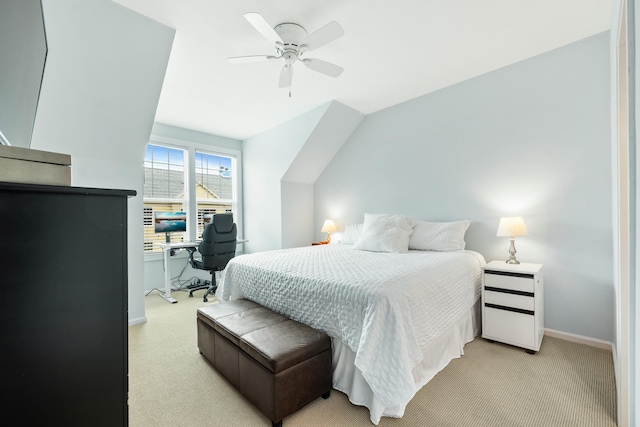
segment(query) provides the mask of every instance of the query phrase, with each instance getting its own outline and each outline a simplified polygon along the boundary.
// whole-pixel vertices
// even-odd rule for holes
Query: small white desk
[[[171,295],[171,281],[170,266],[171,250],[178,249],[193,248],[197,248],[200,242],[173,242],[169,243],[157,243],[163,250],[164,265],[165,293],[160,295],[169,302],[172,303],[178,303]]]
[[[193,242],[182,242],[160,243],[155,243],[163,249],[165,288],[165,293],[160,295],[169,302],[172,303],[178,303],[171,295],[171,279],[170,266],[171,250],[190,248],[197,248],[200,242],[200,241]],[[247,239],[237,239],[237,245],[248,241]]]

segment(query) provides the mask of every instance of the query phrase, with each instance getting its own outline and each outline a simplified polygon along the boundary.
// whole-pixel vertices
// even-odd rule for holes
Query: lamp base
[[[520,263],[516,258],[515,253],[516,255],[515,242],[515,238],[511,236],[510,241],[510,247],[509,252],[510,256],[508,260],[506,260],[506,263],[511,264],[520,264]]]

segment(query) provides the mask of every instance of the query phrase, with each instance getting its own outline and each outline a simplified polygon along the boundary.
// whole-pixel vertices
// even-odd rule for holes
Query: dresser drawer
[[[483,328],[482,335],[484,338],[493,339],[509,344],[531,349],[537,350],[535,343],[536,338],[535,329],[535,319],[533,315],[525,314],[487,307],[485,305],[483,313]]]
[[[513,290],[516,291],[534,293],[534,280],[533,276],[525,275],[510,275],[498,274],[487,269],[484,274],[484,286]]]
[[[535,299],[530,296],[515,295],[513,294],[485,290],[484,299],[485,304],[493,304],[506,307],[510,307],[533,312],[535,309]]]

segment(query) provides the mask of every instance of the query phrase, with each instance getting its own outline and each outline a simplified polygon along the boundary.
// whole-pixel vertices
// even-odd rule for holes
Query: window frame
[[[231,203],[239,238],[243,235],[242,208],[242,154],[240,150],[212,144],[206,144],[152,134],[147,144],[161,145],[171,148],[181,149],[185,151],[185,198],[184,205],[187,212],[187,230],[183,238],[190,240],[196,240],[198,231],[198,219],[196,189],[195,155],[196,151],[203,153],[231,157],[233,162],[234,184],[232,190],[232,198]],[[162,259],[162,252],[149,252],[142,250],[146,260]],[[144,163],[142,167],[144,172]]]
[[[184,147],[175,145],[156,143],[150,141],[145,148],[146,152],[150,145],[154,145],[171,150],[178,150],[182,152],[182,174],[183,188],[181,189],[183,196],[182,198],[172,197],[170,193],[167,197],[149,197],[144,195],[144,187],[143,190],[143,229],[148,226],[149,214],[154,215],[147,210],[146,203],[157,203],[165,205],[181,205],[180,210],[172,206],[168,211],[184,210],[186,208],[188,195],[187,190],[187,172],[189,167],[188,158],[188,150]],[[189,241],[187,232],[179,233],[178,238],[182,238]],[[150,253],[145,250],[148,243],[143,237],[143,253]],[[150,246],[152,251],[158,252],[158,249],[153,241]],[[171,153],[166,166],[171,166]],[[143,164],[143,174],[145,173],[146,155]],[[161,161],[158,161],[159,166],[165,164]],[[169,183],[171,181],[169,173],[167,178]],[[162,212],[165,210],[162,209],[155,212]],[[167,167],[168,172],[171,168]],[[153,221],[152,215],[150,220]],[[143,180],[146,178],[143,175]],[[143,181],[143,188],[145,184]]]

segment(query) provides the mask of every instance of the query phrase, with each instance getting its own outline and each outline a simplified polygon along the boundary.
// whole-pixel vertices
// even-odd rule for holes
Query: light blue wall
[[[31,146],[34,149],[70,154],[72,161],[72,185],[77,186],[128,189],[136,191],[138,195],[128,200],[128,221],[129,321],[133,323],[145,321],[143,287],[144,277],[142,203],[142,164],[154,117],[174,36],[174,30],[108,0],[43,0],[43,10],[49,48]],[[81,278],[90,282],[91,277]]]
[[[282,220],[282,189],[281,180],[304,145],[329,106],[325,104],[281,125],[243,141],[244,182],[245,236],[250,241],[244,245],[248,253],[282,248],[283,241]],[[305,217],[312,216],[312,205],[300,205]]]
[[[361,122],[364,114],[336,101],[332,101],[260,134],[243,141],[246,238],[250,240],[245,246],[247,253],[309,245],[314,239],[314,224],[313,185],[317,178]]]
[[[315,183],[315,215],[318,231],[322,218],[334,218],[340,230],[349,223],[362,222],[364,212],[404,213],[423,220],[447,220],[468,219],[473,222],[467,233],[467,248],[479,251],[487,260],[508,258],[508,239],[495,237],[500,216],[523,215],[529,230],[529,236],[516,239],[517,257],[524,262],[544,263],[545,277],[545,327],[607,341],[614,339],[614,297],[612,279],[612,209],[609,86],[609,41],[607,32],[378,112],[368,115]]]

